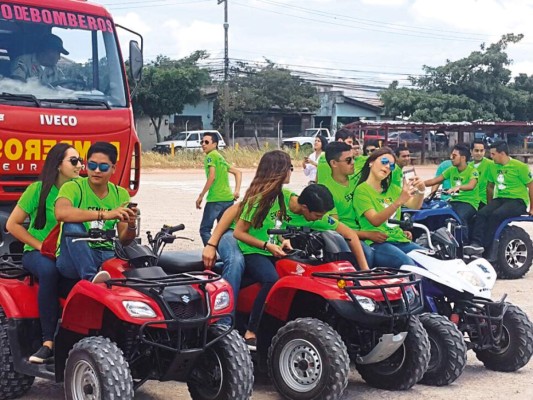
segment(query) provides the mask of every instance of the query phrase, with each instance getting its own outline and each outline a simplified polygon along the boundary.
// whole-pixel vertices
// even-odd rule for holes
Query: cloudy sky
[[[508,52],[513,60],[512,72],[533,74],[533,0],[287,0],[229,0],[229,55],[231,59],[261,61],[267,58],[281,65],[300,71],[305,70],[319,77],[326,75],[340,81],[347,80],[371,87],[385,86],[393,79],[404,79],[409,75],[420,75],[422,65],[436,66],[466,56],[482,44],[495,42],[505,33],[523,33],[525,37],[520,44],[511,45]],[[224,52],[223,14],[224,6],[214,0],[97,0],[110,10],[117,22],[141,33],[145,39],[145,59],[149,60],[161,53],[179,59],[196,50],[205,49],[211,54],[211,66],[221,65]],[[128,36],[119,31],[122,41],[129,40]]]

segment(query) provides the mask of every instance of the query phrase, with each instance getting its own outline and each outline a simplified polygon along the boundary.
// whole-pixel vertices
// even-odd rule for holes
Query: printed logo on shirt
[[[354,194],[353,192],[351,193],[350,193],[344,196],[345,200],[348,202],[352,202]]]
[[[333,217],[329,216],[328,215],[327,221],[329,225],[334,225],[335,223],[335,219]]]

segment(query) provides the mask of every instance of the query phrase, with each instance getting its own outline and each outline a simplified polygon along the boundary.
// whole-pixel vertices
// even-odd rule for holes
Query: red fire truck
[[[26,187],[37,178],[50,148],[58,142],[71,142],[83,158],[92,143],[99,141],[112,142],[119,150],[119,160],[113,181],[129,190],[132,195],[138,190],[140,173],[140,144],[135,130],[127,78],[117,35],[117,26],[139,37],[141,45],[132,39],[129,46],[129,60],[132,81],[137,82],[140,78],[142,67],[142,37],[134,32],[115,24],[106,8],[81,0],[9,0],[0,2],[0,255],[10,250],[4,225],[9,213]],[[34,60],[45,40],[53,40],[62,53],[53,73],[48,72]]]

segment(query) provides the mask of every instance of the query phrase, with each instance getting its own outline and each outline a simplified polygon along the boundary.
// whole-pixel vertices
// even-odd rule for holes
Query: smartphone
[[[403,173],[405,181],[406,182],[408,182],[416,177],[416,173],[414,168],[413,167],[403,168]]]
[[[137,207],[138,204],[133,202],[130,202],[126,207],[131,209],[132,208]]]

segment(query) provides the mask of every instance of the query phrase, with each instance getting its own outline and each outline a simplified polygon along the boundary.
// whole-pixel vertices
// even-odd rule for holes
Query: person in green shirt
[[[201,146],[205,154],[204,164],[207,180],[196,202],[196,208],[201,210],[201,204],[206,193],[207,196],[202,219],[200,225],[200,234],[204,247],[209,240],[215,219],[219,221],[224,211],[232,205],[234,201],[240,197],[241,171],[236,168],[229,165],[223,157],[217,150],[219,138],[217,132],[206,132],[203,137]],[[232,192],[229,184],[228,173],[234,175],[235,179],[235,191]]]
[[[475,168],[476,168],[479,174],[478,187],[480,202],[478,210],[482,209],[488,203],[487,196],[488,173],[491,165],[493,164],[493,161],[485,157],[485,151],[486,153],[485,145],[482,139],[475,139],[471,144],[471,153],[472,161],[469,163]]]
[[[38,293],[38,306],[43,340],[42,347],[28,359],[33,363],[42,363],[53,355],[53,341],[59,314],[59,303],[58,286],[59,274],[54,261],[40,253],[42,243],[57,223],[54,213],[54,204],[59,189],[68,181],[78,177],[83,162],[75,148],[65,143],[57,143],[48,153],[42,171],[37,181],[28,186],[22,195],[7,221],[6,228],[13,236],[24,244],[24,252],[22,258],[22,266],[34,275],[39,282]],[[29,217],[29,224],[26,228],[25,222]]]
[[[287,239],[278,244],[277,237],[267,234],[268,229],[280,228],[287,219],[287,205],[290,199],[290,191],[283,190],[283,185],[289,183],[293,168],[289,155],[279,149],[265,153],[261,158],[254,177],[247,191],[241,204],[238,220],[235,226],[234,235],[245,258],[245,270],[253,279],[261,284],[261,288],[254,302],[247,329],[244,336],[246,343],[253,349],[256,344],[256,333],[259,326],[262,309],[270,289],[279,278],[275,268],[275,260],[286,255],[285,250],[290,248],[290,243]]]
[[[325,185],[332,194],[335,208],[332,212],[333,217],[337,219],[355,232],[360,239],[365,239],[370,238],[364,233],[359,231],[359,227],[355,210],[352,205],[354,193],[357,182],[358,176],[354,174],[354,157],[351,147],[345,143],[335,142],[327,146],[326,153],[326,157],[331,169],[331,178],[327,179]],[[363,250],[368,264],[373,267],[373,250],[367,245],[363,243]]]
[[[395,151],[396,162],[397,166],[392,172],[391,179],[391,183],[396,185],[403,188],[403,182],[404,178],[403,169],[411,165],[411,161],[410,152],[409,148],[405,147],[398,147]]]
[[[499,141],[490,145],[490,154],[494,163],[489,166],[487,193],[488,204],[478,212],[473,228],[471,244],[464,247],[465,253],[470,254],[481,254],[489,247],[497,228],[505,219],[522,215],[526,212],[533,216],[533,177],[528,165],[510,157],[507,142]]]
[[[70,233],[83,233],[92,228],[107,230],[117,228],[119,241],[124,245],[128,245],[136,236],[136,221],[137,211],[136,207],[128,208],[130,197],[125,189],[109,182],[111,177],[115,172],[118,155],[117,148],[112,144],[105,142],[95,142],[89,149],[87,155],[87,171],[88,177],[65,183],[59,191],[55,204],[55,214],[58,221],[62,223],[60,240],[56,265],[61,274],[70,279],[82,279],[89,280],[95,283],[100,283],[110,279],[108,271],[98,271],[102,263],[115,256],[112,242],[100,242],[74,241]]]
[[[479,204],[479,191],[477,187],[479,176],[478,170],[468,163],[470,158],[470,152],[467,146],[463,144],[458,144],[454,146],[450,156],[453,165],[447,169],[440,175],[424,182],[426,186],[431,186],[442,183],[446,179],[450,180],[452,187],[446,192],[451,195],[450,204],[453,209],[457,214],[464,225],[470,227],[473,218],[476,214]]]
[[[327,180],[331,178],[331,169],[325,157],[325,153],[318,159],[317,166],[317,172],[316,183],[325,184]],[[335,142],[342,142],[352,146],[355,139],[352,133],[346,130],[341,129],[336,132],[335,137]]]
[[[445,193],[452,187],[451,183],[449,179],[445,179],[441,184],[436,184],[431,187],[431,196],[437,193],[439,187],[441,187],[442,191],[440,196],[440,200],[447,201],[451,196]],[[449,158],[441,162],[438,166],[437,170],[434,177],[437,177],[443,174],[443,172],[452,166],[452,162]]]
[[[407,255],[410,251],[423,248],[411,241],[412,237],[411,232],[404,232],[398,225],[389,223],[389,219],[401,219],[401,207],[405,206],[414,209],[419,209],[422,205],[425,186],[419,177],[414,177],[408,184],[404,184],[403,189],[391,183],[391,172],[396,168],[394,155],[391,149],[386,146],[372,152],[364,167],[353,197],[353,204],[359,223],[361,231],[377,232],[383,237],[379,240],[366,240],[374,250],[374,266],[398,268],[405,264],[414,265],[413,260]]]

